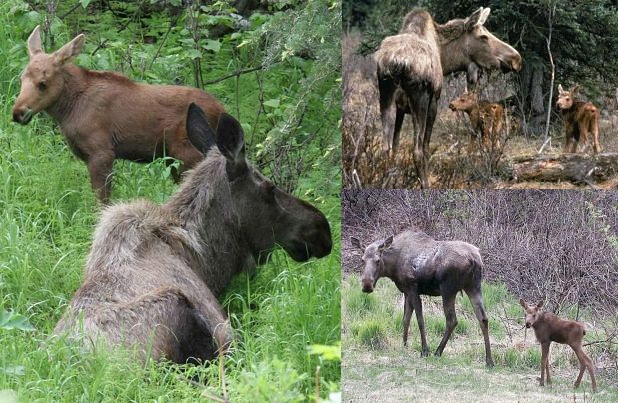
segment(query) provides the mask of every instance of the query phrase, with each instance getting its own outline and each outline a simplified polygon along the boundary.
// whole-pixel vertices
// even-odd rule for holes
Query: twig
[[[545,141],[541,147],[538,151],[537,154],[541,154],[543,150],[546,146],[547,144],[551,142],[551,136],[547,136],[546,140]]]
[[[233,77],[237,77],[243,74],[260,70],[263,68],[260,66],[258,67],[244,69],[240,69],[234,72],[216,79],[211,80],[203,82],[204,85],[214,84],[225,80]]]
[[[166,41],[171,30],[177,24],[180,14],[178,14],[172,22],[170,19],[170,24],[159,46],[148,67],[148,70],[150,70],[155,61],[158,57],[163,45]]]

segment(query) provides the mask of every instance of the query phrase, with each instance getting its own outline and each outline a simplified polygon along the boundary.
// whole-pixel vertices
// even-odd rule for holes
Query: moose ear
[[[539,309],[544,305],[544,301],[541,301],[537,303],[537,306],[536,304],[537,309]]]
[[[393,236],[389,236],[379,247],[379,251],[382,252],[388,249],[392,244],[393,240]]]
[[[33,57],[35,54],[43,52],[40,33],[40,27],[41,26],[37,25],[32,32],[27,40],[27,44],[29,57]]]
[[[561,84],[560,85],[559,83],[558,88],[559,93],[561,93],[565,92]]]
[[[519,302],[522,307],[527,308],[527,305],[525,301],[523,300],[525,299],[520,299]]]
[[[216,144],[215,133],[208,123],[207,119],[201,108],[194,103],[189,104],[186,122],[186,130],[188,138],[195,148],[197,149],[205,156],[212,147]]]
[[[359,239],[355,237],[351,237],[351,242],[352,246],[353,246],[361,250],[362,251],[365,249],[362,244],[360,240]]]
[[[77,36],[54,53],[54,56],[59,64],[63,64],[67,61],[72,57],[78,55],[81,51],[85,41],[85,34],[78,34]]]
[[[464,26],[466,31],[471,31],[477,26],[482,26],[487,18],[490,12],[490,8],[485,8],[481,7],[470,15],[464,22]]]
[[[577,84],[575,85],[569,90],[572,94],[573,95],[577,94],[580,88],[580,86],[581,85]]]
[[[240,123],[233,117],[226,113],[222,113],[219,118],[216,134],[216,139],[218,148],[228,161],[227,170],[230,180],[232,180],[247,170],[247,164],[245,156],[244,134]]]

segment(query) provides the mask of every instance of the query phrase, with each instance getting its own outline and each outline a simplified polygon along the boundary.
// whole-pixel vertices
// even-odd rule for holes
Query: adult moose
[[[443,25],[435,23],[428,12],[421,10],[415,10],[406,15],[399,34],[385,38],[375,54],[380,98],[380,107],[383,130],[383,150],[386,154],[391,151],[396,154],[400,131],[405,113],[411,114],[415,126],[413,158],[422,189],[430,187],[427,164],[430,138],[437,111],[437,102],[440,96],[444,75],[455,72],[466,71],[469,85],[473,86],[476,82],[479,68],[501,68],[503,72],[520,70],[522,62],[520,54],[513,48],[493,35],[483,26],[490,12],[490,8],[480,8],[467,18],[452,20]]]
[[[456,293],[462,290],[466,292],[472,304],[484,337],[486,366],[494,366],[491,352],[488,331],[488,320],[483,303],[481,285],[483,263],[477,247],[463,241],[436,241],[421,231],[407,230],[400,234],[376,241],[364,247],[358,238],[351,237],[351,244],[363,252],[364,271],[362,277],[363,292],[372,293],[377,280],[382,277],[389,277],[405,297],[404,308],[403,341],[406,346],[411,315],[415,310],[421,338],[422,349],[421,356],[428,356],[429,350],[425,333],[425,328],[420,295],[442,296],[444,313],[446,317],[446,328],[440,344],[435,352],[436,357],[441,355],[451,334],[457,325],[455,309]]]
[[[223,352],[232,339],[231,326],[217,299],[235,274],[264,262],[269,251],[279,244],[295,261],[305,261],[314,256],[319,258],[331,253],[332,242],[329,225],[324,215],[311,205],[278,189],[255,168],[246,161],[242,129],[237,121],[225,113],[221,115],[215,136],[200,108],[191,103],[187,119],[187,132],[190,140],[206,157],[189,174],[169,202],[161,206],[145,201],[116,205],[106,209],[96,230],[85,268],[84,282],[74,295],[68,311],[55,328],[56,333],[67,333],[78,338],[83,336],[89,343],[99,340],[110,346],[120,344],[136,348],[144,358],[149,352],[155,360],[164,358],[180,363],[195,359],[204,360],[212,358],[218,350]]]
[[[13,121],[26,125],[37,112],[45,111],[59,124],[68,144],[75,155],[87,164],[93,190],[101,202],[107,205],[111,192],[111,177],[114,160],[118,158],[139,162],[147,162],[165,154],[183,161],[179,172],[174,173],[177,180],[181,172],[194,166],[202,159],[202,155],[188,140],[186,130],[186,111],[192,101],[205,111],[210,125],[216,127],[219,115],[225,110],[213,96],[194,88],[178,86],[148,85],[135,82],[117,73],[87,70],[70,62],[73,56],[79,55],[86,38],[82,33],[53,53],[47,55],[42,48],[40,30],[38,25],[28,39],[27,43],[30,60],[21,76],[21,90],[13,108]]]

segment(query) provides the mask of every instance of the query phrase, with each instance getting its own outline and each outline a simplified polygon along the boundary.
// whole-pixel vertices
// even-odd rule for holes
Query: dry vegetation
[[[505,121],[499,147],[483,148],[479,142],[476,153],[469,153],[467,147],[472,127],[468,118],[463,112],[452,112],[447,107],[449,102],[465,91],[465,75],[456,75],[445,78],[430,146],[430,171],[432,187],[441,188],[529,188],[552,187],[564,189],[582,187],[568,182],[554,183],[528,182],[519,184],[512,180],[512,159],[524,156],[535,156],[542,147],[542,155],[559,155],[564,142],[563,124],[557,110],[553,110],[549,141],[545,146],[543,136],[525,133],[526,122],[520,118],[513,82],[515,76],[492,73],[480,79],[481,98],[494,102],[505,100]],[[398,153],[394,156],[383,156],[381,146],[382,138],[375,64],[371,55],[361,56],[355,51],[361,39],[360,33],[344,34],[342,43],[343,69],[343,118],[342,137],[343,157],[343,188],[419,188],[412,155],[413,140],[410,116],[405,117]],[[599,102],[601,113],[599,141],[603,152],[618,152],[618,120],[612,111],[616,109],[616,99],[605,99]],[[613,188],[617,184],[613,177],[597,185],[602,188]]]

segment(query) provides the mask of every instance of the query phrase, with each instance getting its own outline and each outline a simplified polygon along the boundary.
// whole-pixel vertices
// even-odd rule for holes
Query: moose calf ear
[[[563,88],[561,84],[560,85],[559,83],[558,88],[559,93],[563,93],[564,92]]]
[[[352,246],[353,246],[361,250],[365,250],[364,249],[359,239],[355,237],[351,237],[351,242]]]
[[[191,103],[188,110],[186,122],[186,130],[188,138],[195,148],[197,149],[205,156],[208,152],[216,143],[214,130],[210,126],[202,109],[194,103]]]
[[[544,304],[544,301],[539,301],[541,302],[538,302],[536,306],[537,308],[541,308]]]
[[[42,48],[40,32],[40,27],[41,26],[37,25],[32,32],[29,37],[27,41],[27,45],[28,49],[29,57],[33,57],[34,55],[43,51]]]
[[[219,118],[216,135],[216,139],[218,148],[228,161],[227,171],[231,181],[232,180],[247,170],[247,166],[245,155],[244,134],[240,123],[233,117],[226,113],[222,113]]]
[[[526,308],[526,306],[527,306],[525,301],[522,299],[520,299],[519,302],[522,307]]]
[[[80,53],[85,41],[85,34],[78,34],[77,36],[54,53],[55,58],[58,63],[62,64],[69,60],[71,57],[76,56]]]

